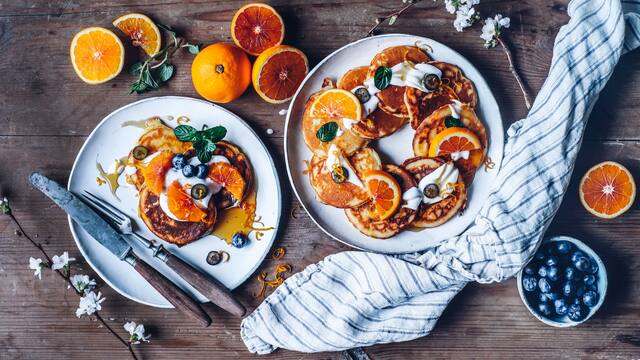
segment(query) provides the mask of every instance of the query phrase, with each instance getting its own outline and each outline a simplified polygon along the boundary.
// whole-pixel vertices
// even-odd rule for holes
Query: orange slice
[[[181,220],[193,222],[201,222],[206,219],[207,213],[205,212],[197,206],[189,194],[187,194],[178,181],[174,181],[167,190],[167,205],[172,214]]]
[[[282,18],[275,9],[268,5],[261,3],[252,3],[244,6],[239,9],[234,16],[231,26],[231,33],[234,43],[251,55],[257,56],[267,49],[273,46],[279,45],[283,42],[285,28]]]
[[[165,177],[166,173],[172,166],[171,162],[174,155],[171,151],[163,151],[154,157],[146,164],[141,166],[144,183],[150,191],[157,195],[161,193],[164,187]]]
[[[231,193],[235,200],[240,201],[243,199],[246,183],[237,167],[227,163],[219,162],[210,166],[209,173],[209,178],[220,185],[230,193]]]
[[[601,218],[614,218],[624,213],[630,208],[634,201],[636,193],[636,186],[632,175],[625,167],[618,163],[610,161],[606,161],[596,165],[589,169],[580,182],[579,191],[580,199],[585,209],[594,215]]]
[[[78,32],[74,37],[70,46],[70,55],[72,64],[77,75],[85,82],[91,84],[99,84],[110,80],[120,73],[124,64],[124,47],[121,41],[112,31],[99,27],[91,27]]]
[[[380,170],[369,170],[364,175],[365,184],[371,196],[371,200],[375,206],[375,212],[378,219],[383,220],[390,218],[396,211],[400,205],[402,194],[401,189],[397,181],[388,173]]]
[[[252,72],[252,82],[255,90],[261,98],[270,103],[280,103],[285,102],[291,99],[309,71],[307,57],[299,50],[291,46],[283,45],[279,45],[270,48],[259,55],[254,64]]]
[[[113,21],[112,25],[119,29],[131,39],[134,46],[139,46],[145,51],[147,55],[152,56],[156,54],[161,49],[161,37],[160,30],[150,18],[145,15],[137,13],[131,13],[120,17]]]
[[[431,157],[435,157],[443,155],[447,155],[455,152],[470,151],[481,149],[482,146],[480,141],[476,135],[471,131],[465,128],[459,127],[450,127],[435,135],[429,147],[428,156]]]
[[[355,120],[360,120],[362,116],[362,107],[357,97],[349,91],[338,89],[332,89],[324,92],[315,99],[311,106],[310,113],[312,117],[323,119],[332,119],[341,122],[343,118],[347,118]]]

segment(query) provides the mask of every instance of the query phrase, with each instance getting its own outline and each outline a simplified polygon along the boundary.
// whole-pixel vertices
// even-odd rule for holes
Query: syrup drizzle
[[[275,229],[272,227],[267,227],[262,221],[262,217],[256,214],[256,191],[252,191],[252,193],[238,206],[232,208],[226,209],[219,214],[219,219],[215,222],[217,223],[212,233],[219,238],[230,244],[234,234],[238,232],[247,235],[254,231],[256,240],[261,240],[265,232]]]

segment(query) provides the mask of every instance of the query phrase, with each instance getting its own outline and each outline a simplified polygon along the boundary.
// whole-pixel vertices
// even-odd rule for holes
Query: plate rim
[[[331,238],[340,242],[352,248],[359,250],[385,254],[400,254],[413,253],[417,251],[423,251],[434,246],[412,250],[399,252],[388,252],[372,250],[356,245],[352,242],[340,238],[334,235],[319,223],[309,210],[303,201],[295,184],[292,173],[292,169],[289,154],[289,125],[293,108],[298,99],[298,97],[304,86],[320,67],[330,59],[344,50],[359,43],[369,41],[373,39],[392,38],[415,38],[419,41],[423,41],[435,43],[446,48],[461,58],[465,59],[476,72],[487,87],[497,105],[497,101],[490,88],[488,83],[480,71],[465,57],[457,51],[449,46],[438,41],[424,36],[399,33],[390,33],[366,37],[349,43],[332,52],[321,60],[307,75],[302,82],[291,100],[288,109],[284,127],[284,152],[287,175],[292,189],[299,203],[316,226]],[[504,126],[502,116],[500,111],[496,114],[500,119],[500,137],[504,143]],[[495,169],[497,175],[502,165],[502,159],[500,159],[499,167]],[[461,233],[467,229],[473,222],[459,232]],[[504,156],[504,144],[502,146],[502,156]],[[387,239],[373,239],[376,240],[384,241]]]
[[[281,230],[282,212],[282,185],[275,164],[272,154],[257,133],[243,118],[231,111],[217,104],[201,99],[186,96],[168,95],[166,96],[157,96],[141,99],[124,105],[114,110],[104,117],[94,128],[89,134],[79,150],[73,163],[67,183],[67,188],[70,192],[71,182],[74,176],[81,155],[100,127],[119,112],[142,103],[152,101],[157,101],[167,99],[174,99],[184,101],[197,101],[214,109],[221,110],[236,118],[245,127],[257,138],[262,149],[266,153],[274,175],[277,189],[276,199],[279,210],[276,214],[275,228],[269,244],[267,246],[267,250],[261,258],[242,279],[228,289],[232,291],[245,282],[259,267],[263,263]],[[99,276],[103,281],[119,294],[129,299],[138,303],[157,308],[175,308],[170,303],[162,304],[148,302],[130,295],[117,286],[100,271],[90,258],[86,254],[84,248],[80,244],[78,235],[71,217],[67,216],[68,223],[76,246],[82,255],[84,259]],[[207,300],[200,303],[207,303],[211,301]]]

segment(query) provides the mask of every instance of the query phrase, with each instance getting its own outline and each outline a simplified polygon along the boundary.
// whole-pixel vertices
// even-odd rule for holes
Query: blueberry
[[[541,265],[538,271],[538,275],[543,278],[547,277],[548,275],[548,269],[545,265]]]
[[[526,276],[522,278],[522,284],[525,291],[530,292],[534,291],[537,287],[537,281],[535,277],[530,276]]]
[[[566,254],[570,252],[572,247],[571,243],[567,241],[560,241],[556,243],[556,248],[557,252],[562,254]]]
[[[181,154],[176,154],[172,159],[172,167],[176,170],[181,170],[187,163],[185,156]]]
[[[551,286],[546,278],[542,278],[538,281],[538,285],[539,287],[541,292],[545,293],[549,293],[551,290]]]
[[[576,286],[571,282],[568,281],[564,283],[562,287],[562,292],[565,297],[569,297],[573,295],[576,289]]]
[[[584,275],[583,280],[584,284],[588,285],[592,285],[595,284],[596,280],[595,276],[590,274],[586,274],[588,275]]]
[[[586,287],[587,286],[579,286],[577,289],[575,294],[577,298],[582,298],[583,294],[587,292],[588,291]]]
[[[573,300],[573,304],[581,305],[582,304],[582,300],[581,297],[575,297]]]
[[[552,309],[550,304],[546,303],[542,303],[538,304],[538,309],[541,314],[548,317],[549,316],[552,314]]]
[[[575,279],[576,275],[576,270],[574,267],[568,266],[570,267],[565,268],[564,272],[566,281],[567,280],[571,280]]]
[[[235,233],[232,238],[232,245],[237,248],[242,248],[248,241],[248,239],[246,235],[242,233]]]
[[[556,314],[561,316],[565,315],[568,311],[568,307],[565,300],[563,299],[559,299],[554,301],[554,305]]]
[[[550,300],[554,301],[560,298],[561,298],[560,294],[555,292],[550,292],[546,294],[546,297]]]
[[[550,300],[548,296],[549,294],[542,293],[538,293],[538,302],[543,303],[544,303]]]
[[[582,257],[586,257],[585,253],[579,250],[576,250],[576,251],[572,253],[571,258],[570,258],[572,263],[574,263],[576,262],[578,258]]]
[[[535,256],[535,259],[538,260],[543,260],[545,257],[545,253],[542,251],[538,251]]]
[[[577,304],[573,304],[569,306],[569,308],[567,314],[570,320],[578,322],[586,318],[588,314],[588,312],[585,308],[584,306]]]
[[[593,307],[597,305],[599,299],[598,296],[597,292],[596,292],[592,290],[588,290],[584,295],[583,294],[582,301],[585,305],[589,307]]]
[[[578,257],[574,263],[575,267],[579,270],[584,272],[585,271],[589,270],[591,267],[591,262],[588,258],[584,257]]]
[[[550,267],[555,266],[557,266],[559,261],[557,257],[552,255],[546,259],[546,265]]]
[[[547,276],[549,280],[553,281],[557,281],[559,278],[559,270],[557,266],[549,266],[548,269]]]
[[[182,173],[185,177],[189,178],[194,176],[195,171],[195,167],[192,165],[188,164],[183,167],[182,168]]]
[[[208,173],[208,166],[205,164],[200,164],[196,166],[195,170],[195,175],[197,178],[204,179],[207,177]]]
[[[591,261],[591,266],[588,272],[592,274],[596,274],[599,270],[599,266],[598,265],[595,261]]]
[[[524,273],[528,275],[534,275],[535,272],[532,266],[529,265],[524,268]]]

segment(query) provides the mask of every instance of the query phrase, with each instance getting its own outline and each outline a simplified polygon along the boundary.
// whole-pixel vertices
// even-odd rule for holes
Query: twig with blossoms
[[[89,276],[79,274],[71,276],[69,263],[76,259],[69,256],[67,250],[60,255],[55,255],[51,258],[40,243],[36,242],[24,229],[12,212],[8,199],[4,196],[0,202],[0,215],[7,215],[17,227],[19,231],[33,246],[39,249],[45,259],[30,257],[29,262],[29,268],[34,270],[34,275],[41,279],[42,270],[49,267],[54,271],[68,283],[68,288],[73,288],[75,293],[80,297],[79,307],[76,311],[76,316],[80,317],[83,315],[92,315],[117,339],[127,348],[131,356],[134,360],[138,359],[131,345],[140,343],[139,339],[130,337],[128,341],[126,340],[112,329],[98,312],[101,308],[101,304],[105,299],[99,291],[97,294],[93,290],[96,284],[95,280],[89,278]],[[140,339],[148,342],[149,335],[144,335],[144,326],[140,324],[136,327],[141,327],[142,335]],[[131,334],[127,326],[128,322],[124,328]]]

